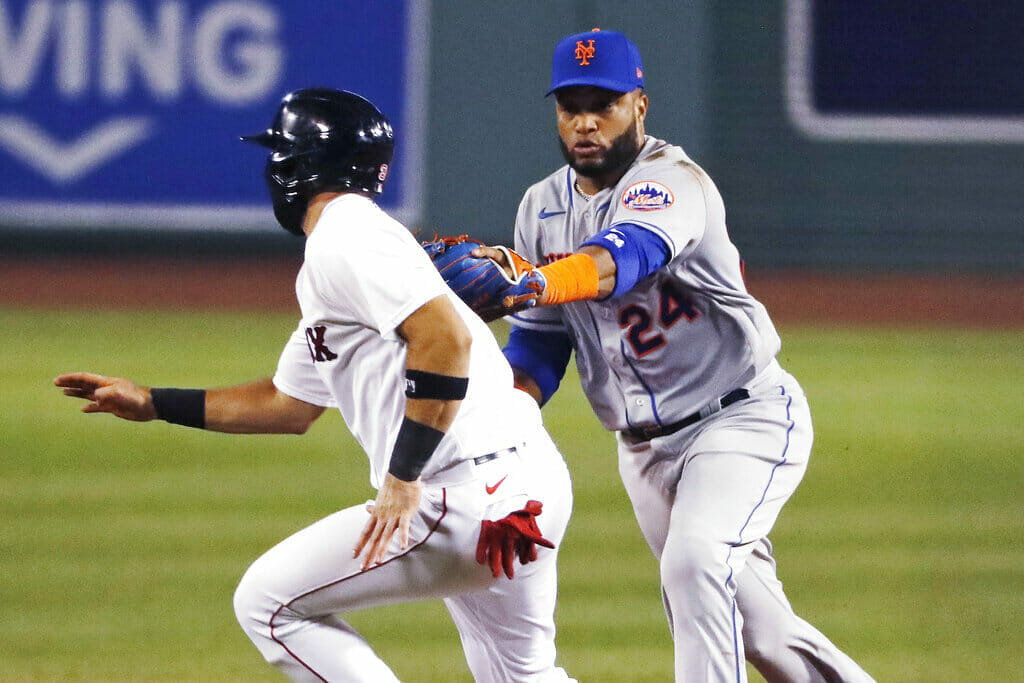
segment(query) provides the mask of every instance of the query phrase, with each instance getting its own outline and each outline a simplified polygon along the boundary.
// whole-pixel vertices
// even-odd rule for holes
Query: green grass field
[[[0,603],[0,681],[280,681],[237,626],[230,603],[235,584],[251,561],[278,540],[336,509],[372,498],[365,461],[336,415],[327,415],[305,437],[226,436],[154,423],[141,425],[77,413],[79,403],[61,396],[50,380],[61,372],[83,369],[128,376],[148,385],[218,386],[269,374],[295,319],[287,315],[0,311]],[[782,577],[795,608],[863,664],[880,681],[1006,681],[1022,679],[1024,610],[1024,363],[1020,332],[783,328],[782,362],[805,385],[818,431],[811,469],[772,533]],[[671,646],[659,598],[656,566],[640,536],[616,474],[613,438],[598,427],[572,373],[545,412],[547,424],[574,471],[576,507],[560,560],[559,662],[582,681],[670,681]],[[423,603],[358,613],[351,620],[404,681],[469,681],[457,636],[440,603]]]

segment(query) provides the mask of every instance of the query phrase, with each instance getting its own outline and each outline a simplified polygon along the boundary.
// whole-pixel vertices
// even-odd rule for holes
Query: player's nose
[[[578,133],[589,133],[597,130],[599,118],[595,113],[585,112],[581,112],[574,117],[573,124],[573,129]]]

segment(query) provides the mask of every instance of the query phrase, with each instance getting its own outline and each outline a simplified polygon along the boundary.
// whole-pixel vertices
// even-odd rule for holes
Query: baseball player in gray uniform
[[[519,207],[515,228],[515,251],[484,247],[434,260],[446,279],[478,311],[511,313],[512,330],[505,351],[520,386],[542,404],[556,391],[573,350],[585,392],[602,424],[617,435],[620,472],[644,536],[660,563],[663,598],[675,644],[675,673],[678,681],[746,681],[745,657],[770,681],[871,681],[870,676],[815,628],[794,614],[778,580],[767,534],[804,474],[813,441],[810,413],[800,385],[775,360],[781,342],[764,307],[746,291],[741,259],[726,230],[723,201],[710,177],[678,147],[644,134],[648,104],[639,49],[620,33],[596,30],[567,37],[555,47],[550,94],[554,94],[561,149],[568,164],[528,189]],[[502,278],[481,277],[480,255],[497,261],[507,270]]]
[[[372,200],[383,188],[393,149],[392,130],[383,115],[366,99],[344,91],[309,88],[286,96],[269,131],[247,138],[271,149],[265,172],[278,219],[288,231],[306,236],[305,260],[295,285],[303,318],[281,354],[275,377],[231,388],[211,390],[150,389],[119,378],[77,372],[56,378],[67,394],[88,400],[85,412],[108,412],[132,421],[156,419],[224,432],[273,433],[303,432],[328,407],[337,407],[368,456],[376,500],[336,512],[278,544],[250,566],[235,594],[236,617],[265,658],[295,681],[397,681],[391,670],[338,614],[393,602],[443,597],[459,631],[470,668],[477,681],[570,681],[555,664],[554,623],[557,549],[570,515],[572,495],[567,468],[541,424],[538,405],[514,386],[511,370],[486,325],[450,291],[408,229],[386,215]]]

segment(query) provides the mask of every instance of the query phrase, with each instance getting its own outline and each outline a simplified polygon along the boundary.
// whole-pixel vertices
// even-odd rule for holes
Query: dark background
[[[609,0],[496,3],[452,0],[430,4],[426,138],[426,174],[422,216],[409,227],[446,233],[467,232],[490,240],[510,242],[515,210],[525,188],[559,166],[552,101],[545,99],[552,46],[565,34],[598,26],[627,33],[642,49],[651,104],[647,132],[680,145],[707,170],[723,192],[731,235],[752,268],[830,271],[960,273],[1014,275],[1024,272],[1024,102],[1020,77],[1024,48],[1016,36],[1024,11],[1000,2],[934,2],[694,1],[655,0],[635,4]],[[2,229],[0,249],[7,252],[194,253],[299,253],[301,245],[284,234],[205,231],[189,235],[169,234],[141,225],[134,232],[95,226],[63,230]],[[812,112],[825,118],[824,128],[807,127],[797,115],[802,86]],[[903,116],[884,136],[864,133],[877,118]],[[14,159],[1,156],[0,177],[27,172]],[[941,122],[942,135],[914,135],[921,122]],[[254,157],[240,152],[236,164],[248,174]],[[803,76],[793,74],[802,53],[807,61]]]

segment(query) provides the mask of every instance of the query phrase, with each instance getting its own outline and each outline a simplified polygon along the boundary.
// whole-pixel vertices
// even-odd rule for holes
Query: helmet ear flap
[[[273,206],[275,217],[283,228],[289,232],[297,236],[302,236],[304,233],[302,226],[308,204],[307,200],[291,201],[282,201],[275,197],[273,202]]]
[[[265,169],[265,178],[270,194],[275,216],[282,227],[290,233],[299,236],[303,235],[302,224],[308,203],[309,193],[302,178],[302,155],[284,154],[275,152],[268,157]]]

